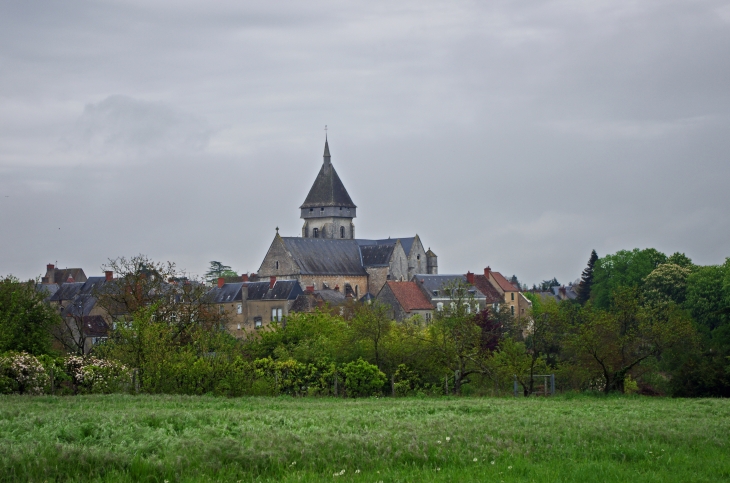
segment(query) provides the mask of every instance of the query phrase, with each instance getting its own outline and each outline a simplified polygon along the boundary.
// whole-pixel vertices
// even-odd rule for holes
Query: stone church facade
[[[328,143],[326,140],[322,166],[304,202],[300,207],[301,217],[304,221],[301,237],[282,237],[277,233],[259,269],[258,276],[297,280],[304,290],[334,289],[356,298],[361,298],[367,294],[376,295],[387,281],[407,281],[417,274],[438,274],[437,256],[433,251],[425,249],[418,235],[407,238],[392,238],[377,240],[355,238],[355,226],[356,208],[332,164]]]

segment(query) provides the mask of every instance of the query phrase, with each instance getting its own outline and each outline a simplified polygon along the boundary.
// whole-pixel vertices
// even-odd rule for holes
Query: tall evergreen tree
[[[593,282],[594,268],[595,264],[599,257],[594,249],[592,252],[586,268],[582,271],[581,281],[578,286],[578,290],[577,301],[581,304],[585,304],[589,299]]]

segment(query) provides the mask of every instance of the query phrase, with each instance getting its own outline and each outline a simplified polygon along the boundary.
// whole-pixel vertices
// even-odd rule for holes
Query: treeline
[[[204,299],[194,297],[187,288],[184,296],[157,296],[141,284],[154,282],[148,265],[131,287],[118,294],[98,294],[117,306],[127,305],[129,314],[118,318],[107,342],[94,347],[91,357],[65,356],[54,349],[53,329],[59,322],[57,314],[48,310],[35,288],[9,277],[0,282],[0,354],[0,391],[74,393],[120,391],[181,394],[329,396],[347,397],[463,394],[468,395],[511,395],[516,380],[521,395],[544,394],[545,374],[554,374],[558,391],[633,392],[679,396],[730,396],[730,260],[720,266],[696,266],[683,254],[667,256],[654,249],[623,251],[601,258],[593,254],[579,284],[577,301],[559,301],[527,293],[534,303],[531,315],[515,319],[507,309],[491,308],[476,313],[468,285],[448,286],[453,300],[428,323],[416,316],[400,324],[390,320],[384,307],[354,302],[310,313],[294,314],[246,339],[236,339],[223,330],[226,315],[206,309]],[[33,366],[34,376],[22,375],[23,367]],[[37,380],[32,390],[17,381]],[[135,275],[120,273],[122,279]]]

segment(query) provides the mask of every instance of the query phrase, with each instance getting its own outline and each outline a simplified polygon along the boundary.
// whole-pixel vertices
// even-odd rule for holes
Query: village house
[[[416,315],[420,316],[426,323],[430,323],[432,319],[434,307],[428,298],[418,286],[418,282],[408,281],[387,281],[378,294],[375,300],[380,303],[389,307],[389,315],[392,319],[400,322]]]

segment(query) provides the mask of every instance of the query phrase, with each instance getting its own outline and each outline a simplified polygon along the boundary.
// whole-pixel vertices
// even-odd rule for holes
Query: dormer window
[[[432,292],[434,296],[438,296],[439,294],[438,290],[433,290]]]

